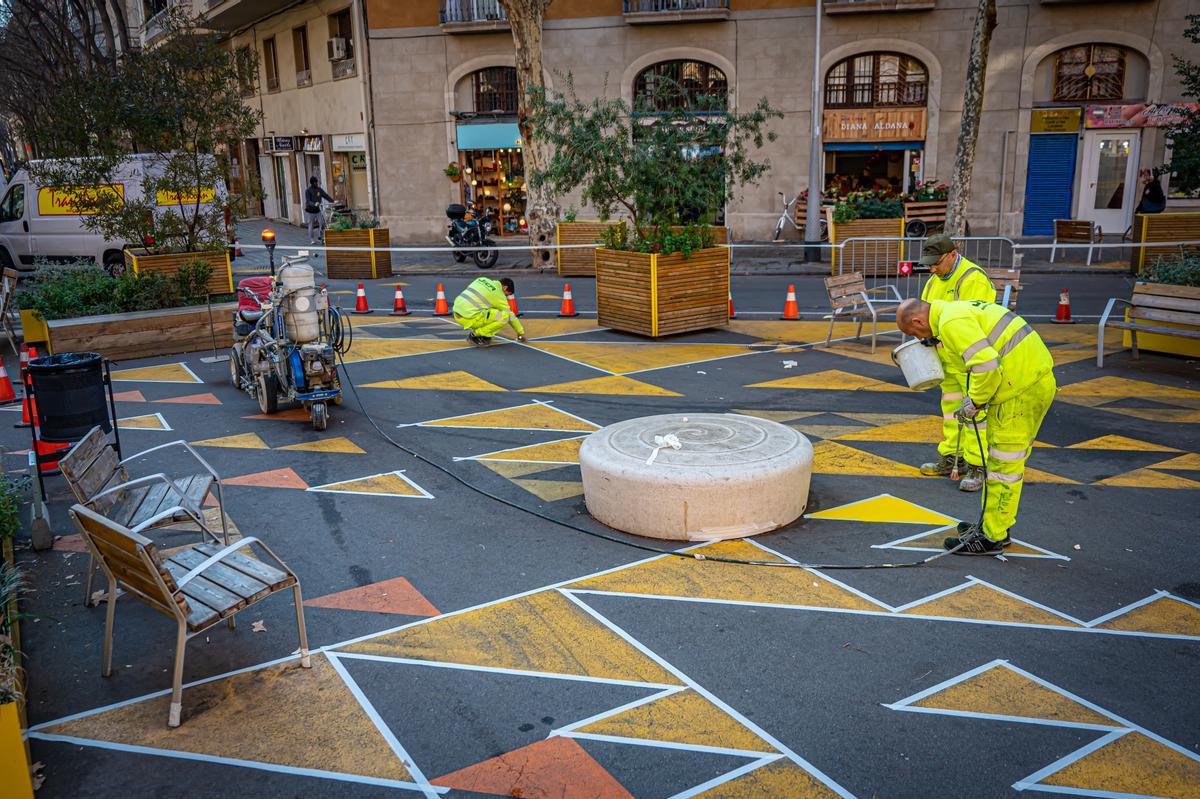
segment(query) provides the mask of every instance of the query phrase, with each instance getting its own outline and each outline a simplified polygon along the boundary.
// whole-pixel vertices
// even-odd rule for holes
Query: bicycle
[[[783,192],[777,192],[783,200],[783,206],[781,214],[776,224],[772,241],[782,241],[782,236],[785,224],[789,225],[803,238],[805,234],[804,227],[796,224],[794,210],[795,204],[802,195],[798,194],[789,200]],[[823,208],[819,220],[819,241],[829,241],[829,226]]]

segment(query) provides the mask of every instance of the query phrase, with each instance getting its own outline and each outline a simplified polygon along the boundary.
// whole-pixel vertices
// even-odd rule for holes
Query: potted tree
[[[167,23],[173,33],[155,48],[131,52],[109,69],[96,69],[68,79],[60,92],[48,98],[45,129],[32,132],[47,159],[30,164],[29,171],[42,190],[54,192],[78,210],[84,228],[127,245],[123,267],[135,272],[176,273],[184,264],[200,259],[209,265],[209,291],[214,294],[234,291],[228,253],[231,227],[237,223],[237,209],[225,189],[230,149],[254,134],[258,115],[242,102],[248,66],[217,39],[178,12],[169,12]],[[114,273],[121,271],[122,263],[105,264]]]
[[[752,153],[776,135],[767,129],[770,119],[783,116],[763,99],[745,114],[728,108],[725,95],[698,95],[662,77],[630,107],[623,100],[599,97],[587,103],[579,99],[568,74],[565,93],[553,94],[541,88],[531,89],[532,126],[554,151],[545,169],[530,175],[534,186],[547,184],[560,195],[578,189],[583,204],[593,206],[605,220],[620,210],[626,220],[605,227],[602,246],[594,250],[599,325],[653,337],[728,324],[729,248],[716,246],[724,237],[724,230],[711,225],[741,186],[755,183],[771,168],[766,160],[755,160]]]
[[[901,259],[904,230],[904,205],[899,198],[890,196],[879,190],[851,192],[834,207],[830,238],[832,244],[840,244],[852,238],[886,238],[891,240],[879,242],[867,242],[863,247],[834,248],[832,260],[833,273],[877,269],[881,265],[894,264]]]
[[[378,219],[360,216],[353,212],[338,214],[324,233],[324,246],[334,248],[340,247],[355,248],[346,250],[332,249],[327,251],[327,276],[331,279],[369,279],[392,276],[391,251],[374,249],[390,247],[390,230],[379,226]]]

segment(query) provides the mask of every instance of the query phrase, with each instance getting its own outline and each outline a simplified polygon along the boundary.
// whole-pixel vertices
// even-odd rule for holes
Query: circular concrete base
[[[786,525],[801,515],[807,504],[814,452],[810,442],[796,430],[774,422],[739,414],[665,414],[628,420],[601,429],[587,438],[579,451],[586,507],[596,519],[616,529],[649,537],[678,540],[718,540],[762,533]],[[663,436],[675,435],[681,447],[661,446]]]

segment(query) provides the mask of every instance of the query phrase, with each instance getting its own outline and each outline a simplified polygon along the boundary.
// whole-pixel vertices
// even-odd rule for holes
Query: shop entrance
[[[508,148],[459,150],[459,159],[463,175],[461,182],[463,202],[475,201],[480,216],[490,207],[497,218],[497,234],[502,235],[522,235],[529,232],[525,216],[526,200],[525,174],[522,151],[520,147]]]
[[[878,190],[894,196],[910,193],[922,180],[922,144],[916,142],[892,144],[883,146],[830,144],[825,147],[825,178],[827,194],[845,197],[849,192]]]
[[[1139,156],[1140,130],[1089,131],[1085,134],[1080,186],[1078,217],[1093,221],[1106,231],[1117,232],[1126,230],[1132,218],[1132,210],[1137,198],[1137,169]]]

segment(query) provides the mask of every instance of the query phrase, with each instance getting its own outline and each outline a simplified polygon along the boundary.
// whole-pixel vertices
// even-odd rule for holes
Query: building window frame
[[[328,35],[329,39],[338,38],[344,38],[347,42],[347,55],[346,59],[331,60],[333,76],[334,80],[356,76],[357,72],[355,43],[354,36],[354,24],[351,8],[348,6],[327,15]]]
[[[263,47],[263,62],[267,92],[274,93],[280,91],[280,85],[278,65],[278,56],[276,40],[273,36],[264,39],[262,43]]]
[[[517,115],[519,105],[519,83],[516,67],[499,65],[477,70],[471,74],[472,96],[472,111],[482,114],[494,113],[505,115]]]
[[[660,61],[641,69],[633,80],[633,103],[635,108],[642,108],[645,103],[651,105],[651,113],[710,106],[703,110],[713,110],[712,106],[719,105],[722,109],[727,108],[729,95],[728,77],[722,69],[715,64],[695,58],[679,58]],[[655,78],[664,78],[673,82],[679,87],[678,91],[670,90],[656,96],[652,87]],[[718,102],[707,101],[702,98],[715,98]]]
[[[824,108],[836,109],[883,107],[925,107],[928,99],[929,69],[922,61],[910,55],[894,51],[873,51],[849,56],[837,62],[826,72],[824,84]]]
[[[1053,98],[1055,102],[1082,102],[1123,100],[1129,53],[1128,48],[1115,44],[1098,42],[1076,45],[1060,49],[1054,55]]]
[[[307,25],[301,25],[292,29],[293,48],[296,72],[296,83],[298,87],[304,87],[312,85],[312,77]]]

